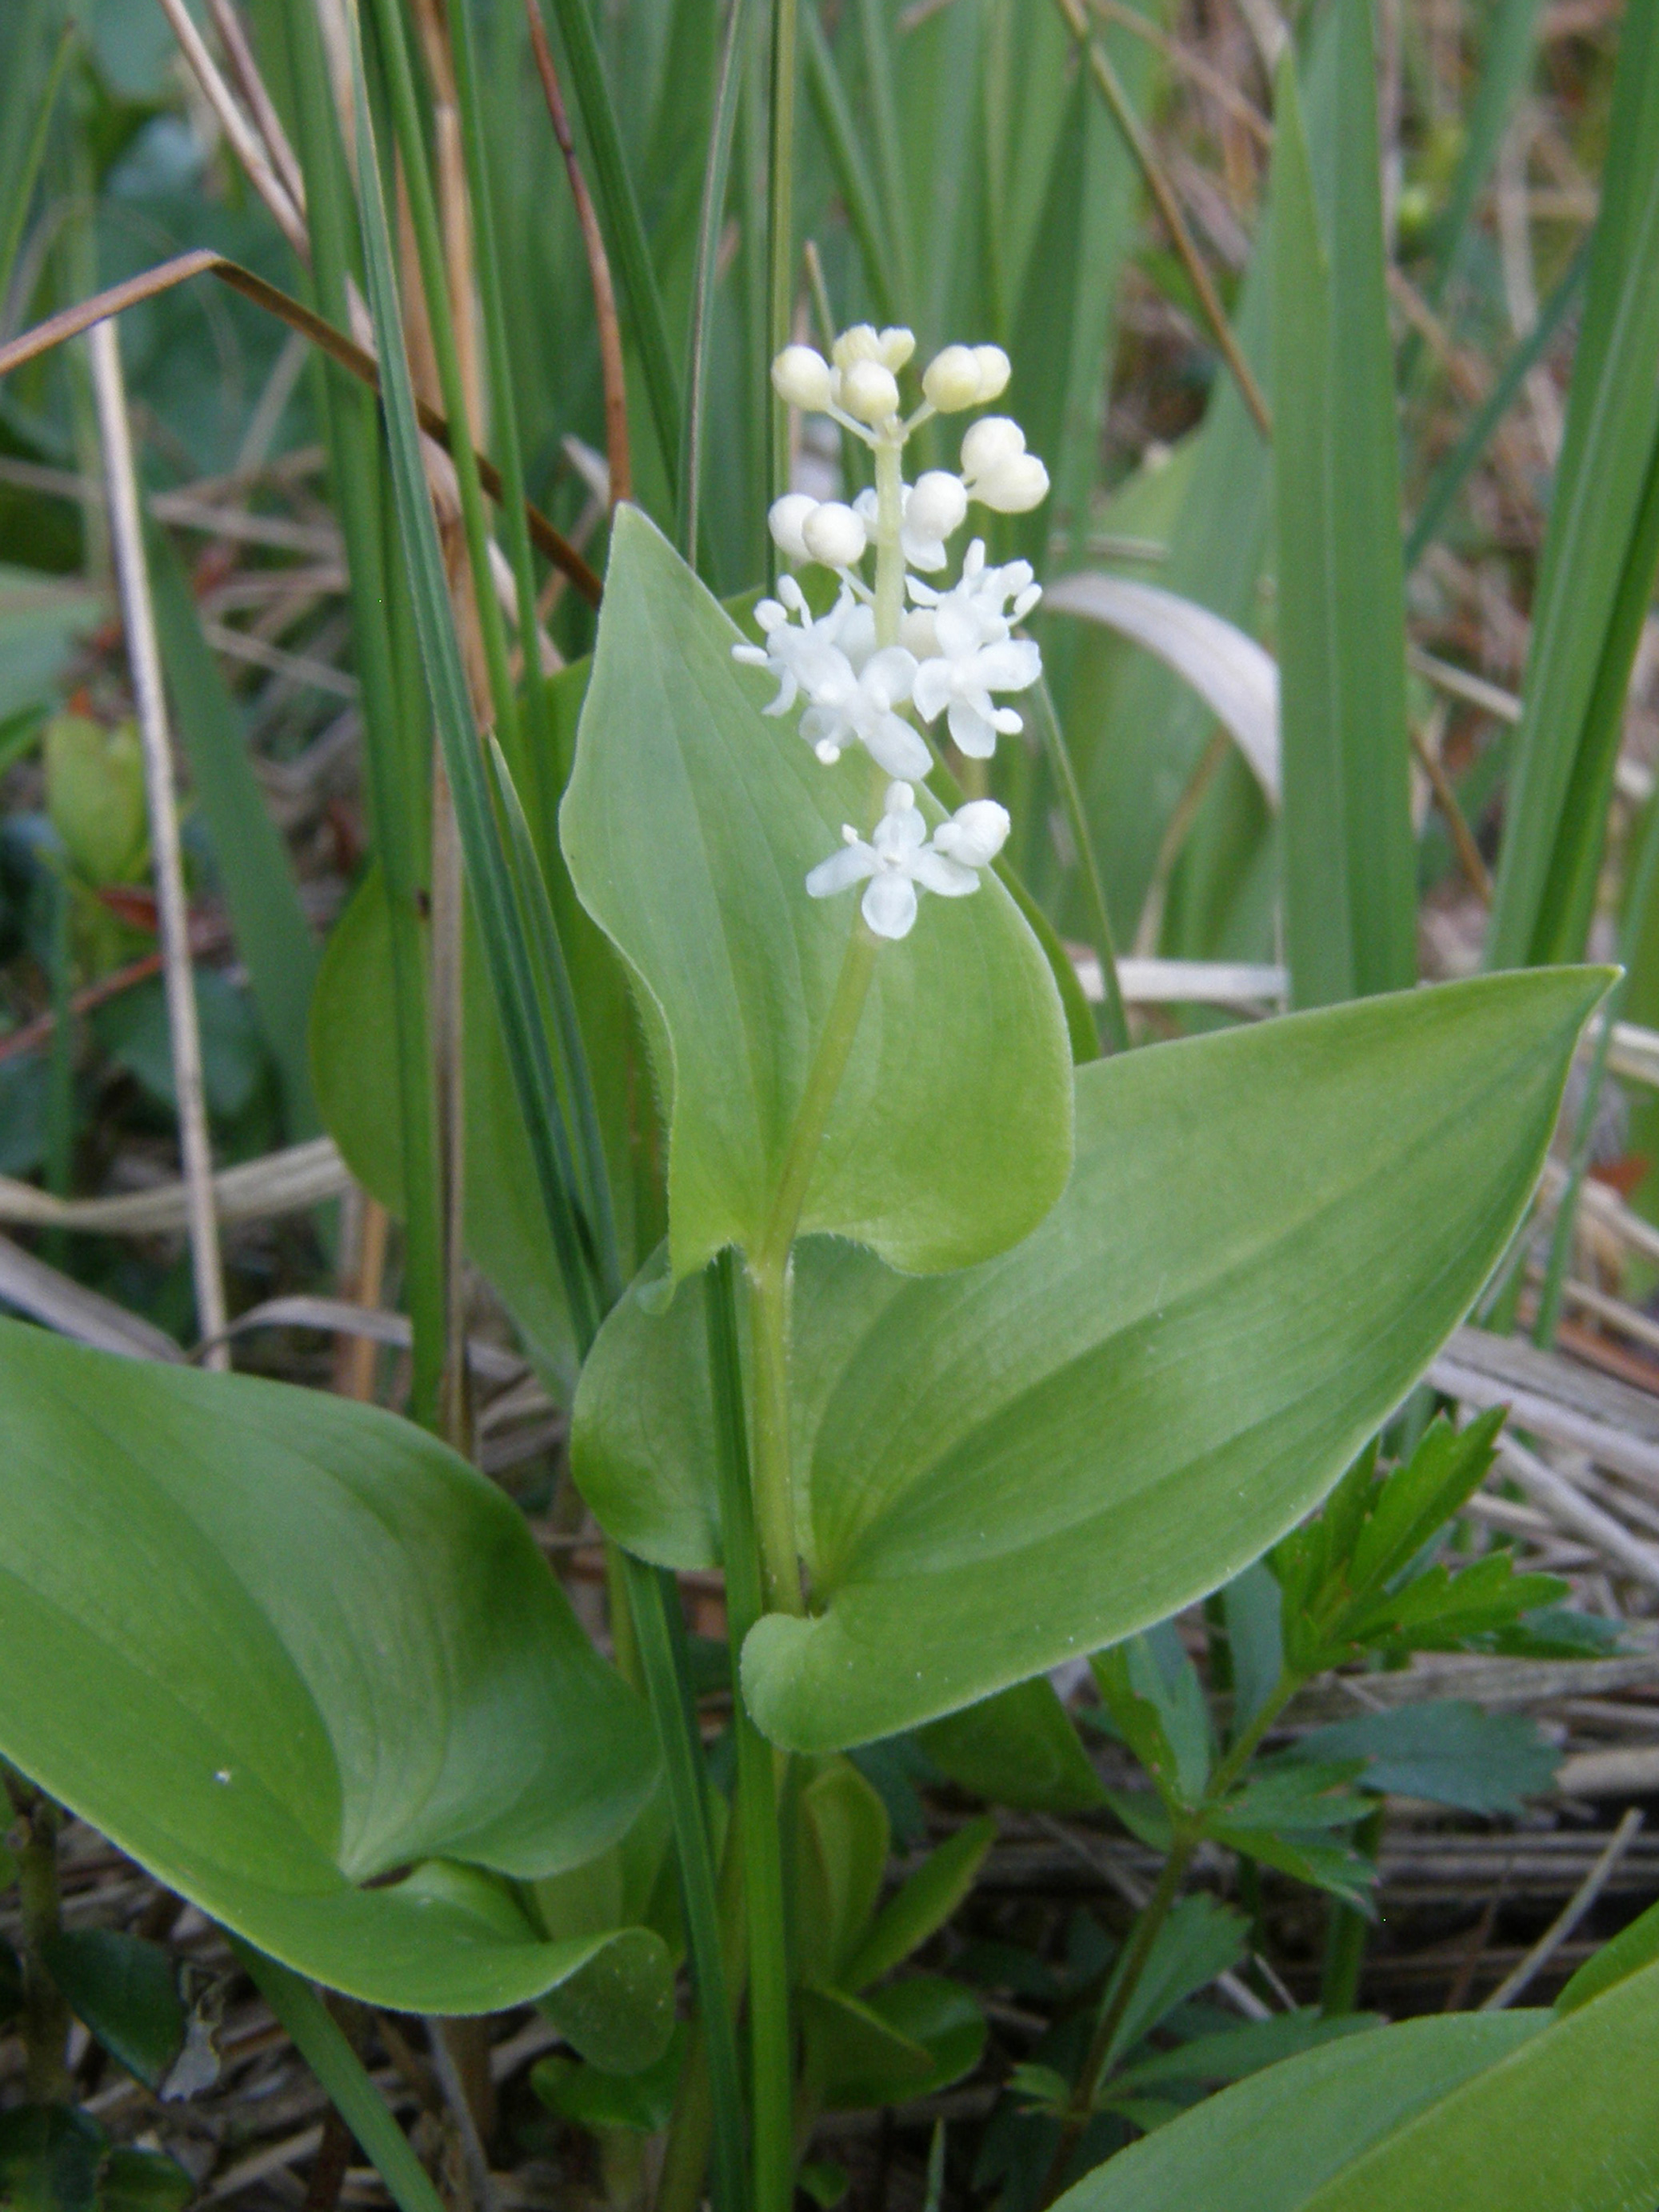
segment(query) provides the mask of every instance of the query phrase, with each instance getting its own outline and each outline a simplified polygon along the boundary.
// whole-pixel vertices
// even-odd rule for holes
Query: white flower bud
[[[830,398],[830,374],[829,365],[816,349],[799,343],[786,347],[772,362],[771,377],[775,392],[787,404],[808,411],[825,411]]]
[[[889,326],[878,333],[877,359],[895,374],[906,365],[915,349],[915,334],[908,329],[902,326]]]
[[[844,331],[833,341],[831,351],[835,366],[844,373],[860,361],[879,361],[881,357],[881,337],[872,325],[860,324]]]
[[[965,434],[961,448],[962,472],[972,489],[976,478],[986,477],[1025,453],[1025,437],[1018,424],[1007,416],[988,416],[974,423]]]
[[[920,539],[943,540],[951,536],[965,519],[969,501],[966,489],[958,476],[942,471],[929,471],[921,475],[911,489],[904,509],[904,527]]]
[[[973,497],[996,511],[1010,514],[1026,513],[1039,506],[1048,494],[1049,480],[1046,467],[1036,455],[1021,453],[1012,457],[978,480],[973,489]]]
[[[980,374],[979,404],[986,404],[1000,397],[1007,386],[1011,376],[1011,363],[1006,352],[997,345],[987,344],[973,348],[973,355]]]
[[[1000,853],[1011,830],[1011,818],[1006,810],[993,799],[978,799],[967,803],[934,832],[933,842],[936,850],[963,866],[976,869],[988,866]]]
[[[811,558],[804,535],[805,526],[819,503],[803,493],[789,493],[777,499],[768,512],[769,528],[775,543],[787,557],[799,562]]]
[[[858,360],[843,371],[841,382],[841,403],[845,410],[860,421],[872,424],[886,421],[898,410],[899,395],[896,381],[891,371],[876,360]]]
[[[911,653],[919,662],[937,657],[939,650],[933,611],[927,606],[908,609],[902,617],[899,628],[899,643]]]
[[[802,534],[809,556],[836,569],[851,567],[862,558],[867,544],[865,524],[852,507],[840,501],[816,505],[803,523]]]
[[[937,410],[943,413],[957,412],[978,403],[981,394],[981,373],[973,350],[963,345],[951,345],[933,358],[922,375],[923,393]]]

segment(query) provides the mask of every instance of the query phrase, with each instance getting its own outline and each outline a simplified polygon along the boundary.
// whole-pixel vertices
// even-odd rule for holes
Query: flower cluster
[[[788,346],[772,364],[774,387],[789,404],[829,415],[872,450],[876,483],[849,503],[790,492],[775,502],[768,520],[775,544],[791,562],[819,562],[840,575],[840,594],[827,613],[815,617],[799,582],[788,573],[756,611],[764,644],[733,646],[734,657],[771,672],[780,688],[765,712],[781,716],[801,704],[800,734],[826,764],[859,744],[890,779],[881,817],[867,840],[848,826],[844,848],[811,872],[806,888],[821,897],[864,880],[863,918],[878,936],[902,938],[915,922],[918,885],[950,897],[972,893],[1009,832],[1008,815],[993,801],[972,801],[930,837],[911,787],[933,764],[923,729],[943,720],[955,746],[968,757],[990,758],[999,736],[1021,731],[1021,714],[996,698],[1030,689],[1042,675],[1037,645],[1013,633],[1041,597],[1028,562],[988,565],[983,538],[971,539],[953,586],[935,584],[972,502],[1007,514],[1030,511],[1048,495],[1048,473],[1012,417],[988,415],[973,422],[962,441],[960,472],[931,469],[907,484],[901,456],[909,434],[932,416],[981,405],[1000,397],[1010,378],[1008,357],[996,346],[947,346],[923,371],[921,404],[903,416],[898,379],[915,346],[909,331],[859,325],[837,337],[829,360],[807,345]],[[870,551],[876,556],[873,588],[861,570]]]

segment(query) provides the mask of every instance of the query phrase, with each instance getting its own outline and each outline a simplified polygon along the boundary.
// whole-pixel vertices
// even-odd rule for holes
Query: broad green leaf
[[[1659,1904],[1644,1911],[1580,1967],[1555,2001],[1557,2012],[1565,2014],[1588,2002],[1620,1981],[1659,1960]]]
[[[1146,1049],[1077,1071],[1079,1154],[1067,1194],[1036,1233],[995,1261],[945,1279],[898,1277],[854,1247],[814,1240],[797,1255],[794,1453],[814,1610],[803,1620],[763,1619],[744,1647],[744,1690],[766,1732],[802,1750],[842,1747],[914,1726],[1164,1619],[1237,1573],[1316,1503],[1415,1380],[1474,1297],[1521,1216],[1547,1139],[1569,1053],[1607,972],[1583,969],[1459,984]],[[616,1540],[663,1565],[708,1565],[717,1555],[700,1285],[687,1284],[664,1314],[641,1284],[613,1311],[586,1367],[574,1414],[573,1467],[586,1496]]]
[[[1322,2200],[1320,2185],[1394,2129],[1540,2035],[1550,2016],[1536,2011],[1429,2018],[1344,2039],[1257,2073],[1095,2169],[1059,2200],[1066,2212],[1171,2212],[1174,2207],[1203,2207],[1203,2212],[1299,2212]],[[1449,2189],[1423,2203],[1440,2212],[1472,2212],[1472,2205]],[[1405,2212],[1373,2198],[1366,2212]],[[1571,2197],[1559,2197],[1550,2212],[1563,2212]]]
[[[122,1930],[100,1928],[63,1930],[47,1940],[43,1954],[52,1978],[78,2018],[118,2062],[152,2090],[159,2088],[185,2041],[185,2020],[170,1958],[163,1946]]]
[[[859,2000],[840,1990],[805,1988],[799,1993],[805,2046],[805,2076],[830,2109],[858,2109],[900,2102],[940,2089],[973,2069],[984,2046],[986,2024],[972,1996],[960,1985],[939,1976],[908,1977]]]
[[[1311,2008],[1276,2015],[1234,2028],[1192,2038],[1168,2051],[1158,2052],[1119,2072],[1108,2086],[1111,2101],[1121,2092],[1136,2091],[1169,2081],[1231,2083],[1323,2044],[1382,2026],[1377,2014],[1353,2013],[1331,2019]]]
[[[868,761],[850,757],[827,770],[787,723],[763,716],[771,685],[730,658],[738,631],[678,556],[637,509],[618,514],[593,669],[560,826],[575,889],[638,978],[660,1086],[670,1104],[668,1176],[671,1265],[678,1279],[733,1242],[751,1253],[763,1238],[802,1092],[855,916],[853,902],[808,898],[804,878],[872,805]],[[1062,1189],[1070,1158],[1069,1049],[1057,992],[1040,948],[1000,883],[988,876],[972,899],[927,901],[910,937],[884,951],[806,1194],[800,1227],[848,1235],[916,1272],[960,1267],[1007,1247],[1036,1226]]]
[[[1622,720],[1624,694],[1659,550],[1659,391],[1642,367],[1659,348],[1659,9],[1649,0],[1631,9],[1621,29],[1609,140],[1579,337],[1536,594],[1487,956],[1493,967],[1573,957],[1567,947],[1583,945],[1592,908]]]
[[[1523,1713],[1489,1713],[1466,1701],[1437,1700],[1388,1711],[1367,1714],[1315,1730],[1297,1741],[1296,1756],[1318,1761],[1363,1759],[1367,1763],[1361,1779],[1367,1789],[1409,1796],[1483,1814],[1518,1814],[1525,1797],[1549,1790],[1561,1755]]]
[[[979,1869],[996,1835],[995,1821],[988,1815],[969,1821],[928,1856],[882,1910],[842,1973],[843,1984],[856,1993],[892,1970],[947,1922],[970,1891]]]
[[[433,1438],[376,1408],[258,1381],[125,1361],[7,1322],[0,1336],[0,1752],[179,1893],[282,1962],[374,2003],[445,2014],[497,2009],[585,1974],[602,1979],[660,1973],[661,1943],[644,1931],[549,1945],[491,1874],[527,1879],[578,1863],[622,1832],[653,1784],[656,1753],[647,1712],[592,1650],[510,1501]]]
[[[996,1805],[1054,1813],[1086,1810],[1103,1802],[1102,1784],[1054,1687],[1045,1676],[1038,1675],[935,1722],[920,1732],[918,1739],[927,1753],[950,1778]]]
[[[560,2056],[545,2057],[531,2070],[530,2083],[534,2094],[550,2110],[592,2131],[616,2129],[647,2135],[665,2127],[672,2113],[676,2088],[684,2057],[685,2029],[680,2028],[654,2065],[634,2074],[620,2075]]]
[[[1572,2012],[1378,2142],[1310,2195],[1308,2212],[1648,2212],[1659,2197],[1659,2070],[1650,2061],[1659,2023],[1659,1967],[1650,1966]]]
[[[1292,49],[1281,60],[1277,84],[1273,194],[1274,287],[1275,497],[1285,855],[1285,928],[1293,996],[1306,1006],[1408,986],[1415,978],[1415,860],[1410,815],[1405,688],[1405,621],[1395,410],[1385,285],[1371,0],[1334,0],[1338,125],[1331,144],[1329,204],[1322,210],[1303,120]]]

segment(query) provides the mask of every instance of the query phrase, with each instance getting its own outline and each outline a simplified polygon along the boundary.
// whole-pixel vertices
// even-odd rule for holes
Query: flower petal
[[[925,721],[932,722],[943,712],[953,696],[951,663],[942,657],[924,660],[920,664],[913,684],[912,698],[917,711]]]
[[[878,872],[881,867],[877,854],[868,844],[862,841],[846,845],[817,866],[806,875],[805,887],[813,898],[829,897]]]
[[[977,872],[929,848],[917,854],[909,869],[916,883],[943,896],[959,897],[979,890],[981,880]]]
[[[969,757],[989,758],[995,753],[996,732],[993,723],[974,702],[958,697],[951,700],[947,717],[951,735],[958,750]]]
[[[983,634],[979,617],[972,603],[960,595],[959,589],[943,597],[935,612],[936,631],[942,653],[951,660],[961,660],[972,655],[981,647]]]
[[[917,670],[916,658],[905,647],[896,644],[874,653],[862,670],[860,678],[867,696],[883,710],[890,709],[909,697]]]
[[[915,921],[917,910],[916,890],[907,876],[884,869],[872,878],[863,896],[861,908],[864,919],[874,934],[895,941],[908,934]]]
[[[858,732],[872,757],[890,776],[907,781],[924,780],[933,767],[932,756],[924,740],[910,725],[892,714],[875,718]]]
[[[1041,650],[1032,640],[1018,639],[985,647],[975,657],[974,673],[976,681],[990,691],[1023,690],[1037,682],[1042,674]]]

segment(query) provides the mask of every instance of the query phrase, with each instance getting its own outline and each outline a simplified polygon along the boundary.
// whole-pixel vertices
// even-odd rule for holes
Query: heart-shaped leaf
[[[318,1393],[109,1357],[7,1322],[0,1324],[0,1740],[3,1754],[173,1887],[260,1948],[303,1972],[377,2004],[447,2014],[494,2009],[561,1986],[566,2009],[617,1989],[663,2014],[667,1954],[644,1929],[549,1944],[495,1875],[532,1878],[578,1864],[620,1835],[653,1785],[657,1755],[647,1711],[587,1643],[512,1503],[443,1445],[386,1413]]]
[[[794,1437],[813,1613],[760,1621],[744,1650],[744,1689],[761,1725],[781,1743],[820,1751],[897,1732],[1147,1626],[1237,1574],[1314,1504],[1419,1375],[1480,1288],[1517,1222],[1539,1170],[1574,1040],[1608,975],[1585,969],[1484,978],[1150,1048],[1078,1070],[1078,1160],[1065,1197],[1033,1237],[994,1261],[946,1279],[904,1279],[847,1244],[812,1242],[797,1255]],[[586,1496],[617,1540],[666,1565],[706,1565],[719,1555],[700,1285],[686,1285],[660,1315],[630,1294],[609,1319],[584,1373],[575,1411],[572,1461]]]
[[[577,892],[639,980],[659,1081],[671,1109],[668,1181],[672,1270],[681,1277],[729,1243],[756,1250],[769,1215],[793,1124],[855,917],[852,899],[815,901],[804,890],[807,872],[838,848],[842,823],[868,826],[873,812],[870,763],[860,752],[826,769],[785,721],[765,717],[769,684],[730,658],[740,632],[644,515],[626,506],[617,513],[594,664],[560,829]],[[1064,1186],[1071,1150],[1070,1053],[1057,991],[1040,947],[1002,885],[988,873],[974,897],[925,900],[910,936],[884,948],[805,1196],[802,1229],[832,1231],[868,1243],[894,1264],[921,1272],[963,1267],[1008,1247],[1041,1220]]]

